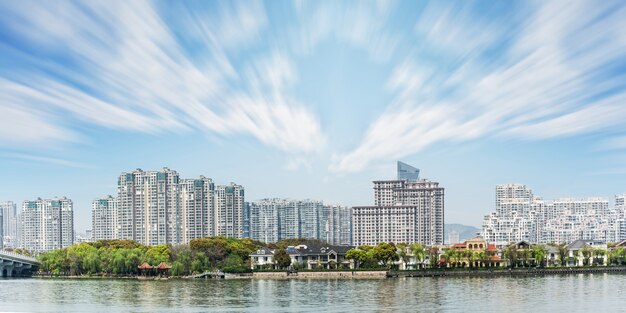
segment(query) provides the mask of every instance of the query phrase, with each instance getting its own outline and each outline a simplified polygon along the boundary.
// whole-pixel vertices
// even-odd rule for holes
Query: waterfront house
[[[315,246],[302,244],[302,245],[288,247],[287,251],[292,261],[292,267],[296,268],[317,269],[325,269],[350,268],[351,262],[345,256],[348,250],[353,248],[349,246],[335,245],[329,245]]]
[[[275,250],[268,247],[262,247],[249,255],[251,263],[251,269],[274,269],[275,266],[274,261],[274,254]]]
[[[568,255],[567,266],[579,266],[602,265],[607,264],[607,259],[608,255],[607,250],[607,244],[602,241],[596,240],[576,240],[567,245]]]
[[[453,244],[447,251],[444,257],[448,264],[457,267],[499,267],[504,266],[504,262],[499,255],[498,250],[495,244],[488,244],[482,237],[479,236],[469,239],[462,243]]]
[[[352,247],[346,246],[339,246],[329,245],[315,246],[302,244],[297,246],[289,246],[286,250],[291,259],[291,267],[295,269],[301,268],[306,269],[327,269],[350,268],[350,261],[345,258],[346,252]],[[275,250],[268,247],[264,247],[255,251],[249,255],[252,269],[276,269],[274,260]]]

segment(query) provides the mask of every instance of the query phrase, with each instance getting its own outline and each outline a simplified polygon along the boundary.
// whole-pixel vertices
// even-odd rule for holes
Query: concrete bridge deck
[[[0,277],[27,277],[32,276],[32,273],[37,271],[39,267],[40,263],[34,258],[23,255],[10,251],[0,250]]]

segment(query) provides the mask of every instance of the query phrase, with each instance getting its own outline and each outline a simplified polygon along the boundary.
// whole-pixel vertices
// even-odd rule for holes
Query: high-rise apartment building
[[[220,185],[215,187],[215,235],[238,238],[242,238],[244,229],[244,189],[242,186],[232,183],[229,185]]]
[[[63,198],[45,199],[39,199],[32,201],[24,201],[21,208],[22,247],[29,251],[40,252],[63,248],[73,244],[74,240],[73,213],[73,204],[71,200],[64,197]]]
[[[164,167],[162,171],[144,171],[140,169],[130,172],[123,173],[119,176],[118,183],[119,208],[118,217],[120,225],[119,238],[133,240],[146,245],[177,244],[181,242],[180,235],[181,218],[179,200],[179,176],[177,172]]]
[[[92,202],[92,222],[91,239],[95,241],[100,240],[110,240],[119,238],[119,233],[122,227],[118,218],[118,210],[119,203],[118,198],[109,195],[108,197],[96,199]]]
[[[274,242],[285,239],[294,238],[305,238],[322,240],[332,244],[351,244],[351,212],[350,208],[332,205],[324,205],[321,201],[281,199],[275,198],[273,199],[263,199],[249,204],[250,220],[250,238],[266,242]]]
[[[571,242],[579,239],[600,240],[606,242],[612,242],[620,239],[619,220],[624,215],[617,210],[609,207],[609,201],[604,198],[589,198],[581,199],[565,198],[553,200],[545,200],[534,196],[532,190],[525,185],[517,184],[496,185],[496,206],[495,211],[484,217],[481,235],[486,241],[502,245],[523,240],[533,243],[556,243]]]
[[[374,181],[374,206],[352,207],[352,213],[353,245],[375,245],[380,242],[409,243],[422,243],[428,245],[443,244],[444,222],[444,188],[439,186],[439,183],[419,178],[415,175],[408,175],[411,179]],[[407,177],[407,173],[399,171],[402,169],[406,170],[406,166],[402,166],[399,161],[398,168],[398,177]]]
[[[344,206],[332,205],[324,205],[319,217],[318,228],[320,236],[319,239],[334,245],[352,245],[352,208]]]
[[[181,225],[180,229],[182,243],[187,243],[193,239],[212,236],[215,234],[215,213],[214,215],[215,187],[213,181],[209,178],[201,176],[197,179],[180,179],[179,190],[180,219]]]
[[[19,210],[14,202],[9,201],[7,202],[0,202],[0,209],[2,217],[1,227],[2,229],[3,236],[0,236],[0,241],[4,242],[0,246],[4,246],[4,248],[15,248],[20,247],[20,240],[21,232],[20,217]]]

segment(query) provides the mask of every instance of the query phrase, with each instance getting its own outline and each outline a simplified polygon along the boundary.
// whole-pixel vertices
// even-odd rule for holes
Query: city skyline
[[[93,199],[116,194],[116,175],[137,168],[156,170],[169,166],[185,178],[203,175],[223,184],[236,182],[246,188],[246,202],[267,198],[312,199],[348,207],[372,204],[371,181],[394,178],[396,159],[420,168],[420,176],[440,182],[446,189],[446,222],[480,226],[484,215],[494,210],[493,186],[509,183],[529,184],[547,199],[604,197],[612,207],[614,196],[625,192],[626,168],[626,82],[623,78],[626,46],[621,29],[625,29],[626,6],[618,2],[509,2],[505,3],[473,2],[218,2],[193,4],[160,2],[56,3],[0,2],[3,17],[0,29],[0,170],[4,178],[0,184],[0,202],[65,196],[72,199],[77,233],[89,229]]]

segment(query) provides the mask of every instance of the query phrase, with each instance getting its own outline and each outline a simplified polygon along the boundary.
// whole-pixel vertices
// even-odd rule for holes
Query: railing
[[[4,250],[0,250],[0,256],[11,257],[12,257],[21,261],[27,261],[32,263],[39,264],[39,262],[37,259],[10,251]]]

